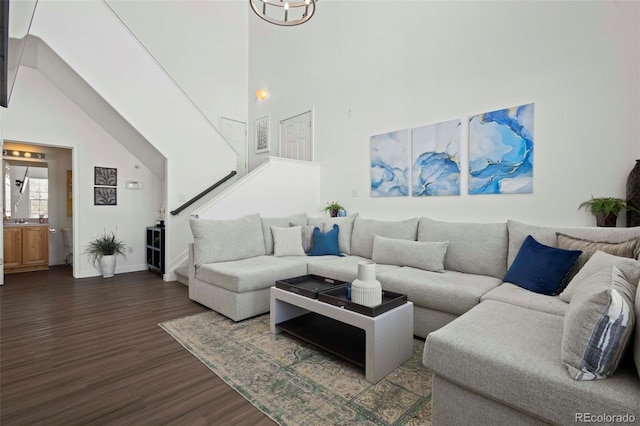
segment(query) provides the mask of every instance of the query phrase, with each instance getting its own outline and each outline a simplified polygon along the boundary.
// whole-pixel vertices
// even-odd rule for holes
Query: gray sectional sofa
[[[601,285],[611,286],[611,270],[620,268],[630,282],[631,308],[640,319],[640,293],[637,288],[640,277],[640,228],[551,227],[530,225],[510,220],[505,223],[458,223],[439,221],[423,217],[397,221],[384,221],[362,218],[356,214],[340,218],[315,218],[302,214],[279,218],[262,218],[257,214],[231,221],[191,220],[194,243],[189,246],[189,294],[190,298],[236,321],[269,312],[269,289],[277,280],[307,274],[315,274],[350,282],[356,278],[358,262],[372,259],[376,264],[377,278],[385,290],[403,293],[414,303],[414,335],[426,338],[423,362],[433,373],[432,413],[435,425],[498,424],[569,424],[599,420],[604,424],[619,423],[624,415],[640,424],[640,327],[630,328],[635,334],[618,369],[608,379],[591,381],[574,380],[566,369],[572,362],[571,344],[575,346],[572,324],[581,319],[586,300],[602,294]],[[558,247],[559,234],[567,236],[569,242],[588,245],[585,253],[594,248],[593,242],[617,243],[632,240],[633,258],[618,262],[621,257],[597,253],[592,260],[581,257],[565,290],[558,295],[539,294],[503,280],[528,235],[545,246]],[[335,223],[339,228],[339,250],[343,255],[307,256],[309,235],[315,225],[327,233]],[[302,249],[291,238],[294,234],[301,234]]]

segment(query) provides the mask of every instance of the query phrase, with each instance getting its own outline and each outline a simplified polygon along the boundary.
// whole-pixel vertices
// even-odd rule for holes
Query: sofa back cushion
[[[590,227],[567,227],[531,225],[508,219],[507,223],[509,240],[508,251],[508,266],[510,266],[527,236],[530,235],[539,242],[546,245],[554,247],[558,247],[557,238],[556,233],[561,233],[575,238],[586,239],[594,241],[620,242],[635,238],[640,238],[640,227],[624,228]],[[637,259],[640,253],[636,252],[634,257]]]
[[[261,218],[263,236],[266,253],[269,255],[274,254],[274,241],[271,226],[282,227],[306,225],[307,219],[306,213],[302,213],[285,217],[265,217]]]
[[[446,270],[490,276],[502,279],[507,271],[507,262],[508,236],[506,223],[464,223],[439,221],[423,217],[421,217],[418,228],[418,241],[450,241],[444,260],[444,266]]]
[[[370,259],[372,258],[373,250],[374,236],[378,235],[389,238],[409,240],[416,241],[418,222],[419,218],[415,218],[399,221],[382,221],[370,219],[364,219],[359,217],[354,220],[353,231],[351,238],[351,254],[356,255]]]
[[[255,214],[232,220],[217,220],[191,219],[190,224],[194,239],[194,263],[196,267],[206,263],[212,263],[236,260],[258,256],[266,254],[261,220],[259,214]]]
[[[314,225],[319,227],[321,231],[328,232],[332,230],[334,224],[337,224],[339,228],[339,244],[340,252],[346,254],[351,254],[351,238],[354,221],[358,217],[358,213],[352,214],[345,217],[333,217],[329,218],[325,217],[309,217],[307,221],[308,225]]]

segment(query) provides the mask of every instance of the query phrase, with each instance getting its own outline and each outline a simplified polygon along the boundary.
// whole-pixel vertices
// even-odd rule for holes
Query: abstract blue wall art
[[[534,104],[529,104],[472,116],[469,121],[469,194],[498,194],[533,193]]]
[[[460,170],[459,157],[462,125],[461,120],[457,119],[412,129],[412,196],[460,195]]]
[[[376,197],[399,196],[408,196],[409,192],[409,163],[410,159],[409,150],[409,130],[405,129],[379,135],[371,136],[371,196]]]

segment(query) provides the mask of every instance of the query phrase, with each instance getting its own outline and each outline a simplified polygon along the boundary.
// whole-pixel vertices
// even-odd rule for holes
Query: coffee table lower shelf
[[[319,314],[311,312],[307,314],[294,318],[278,324],[280,329],[302,340],[312,344],[326,351],[344,359],[363,368],[365,367],[365,348],[366,338],[365,331],[358,328]]]

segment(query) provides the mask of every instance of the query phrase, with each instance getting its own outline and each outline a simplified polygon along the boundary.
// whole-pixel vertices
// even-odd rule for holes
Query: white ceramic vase
[[[352,283],[351,298],[352,302],[366,306],[371,307],[379,305],[382,303],[382,290],[380,282],[376,278],[376,274],[375,270],[376,264],[372,261],[364,261],[358,263],[358,272],[357,279]]]
[[[115,275],[116,259],[116,255],[103,255],[100,260],[100,264],[102,273],[104,278],[112,277]]]

